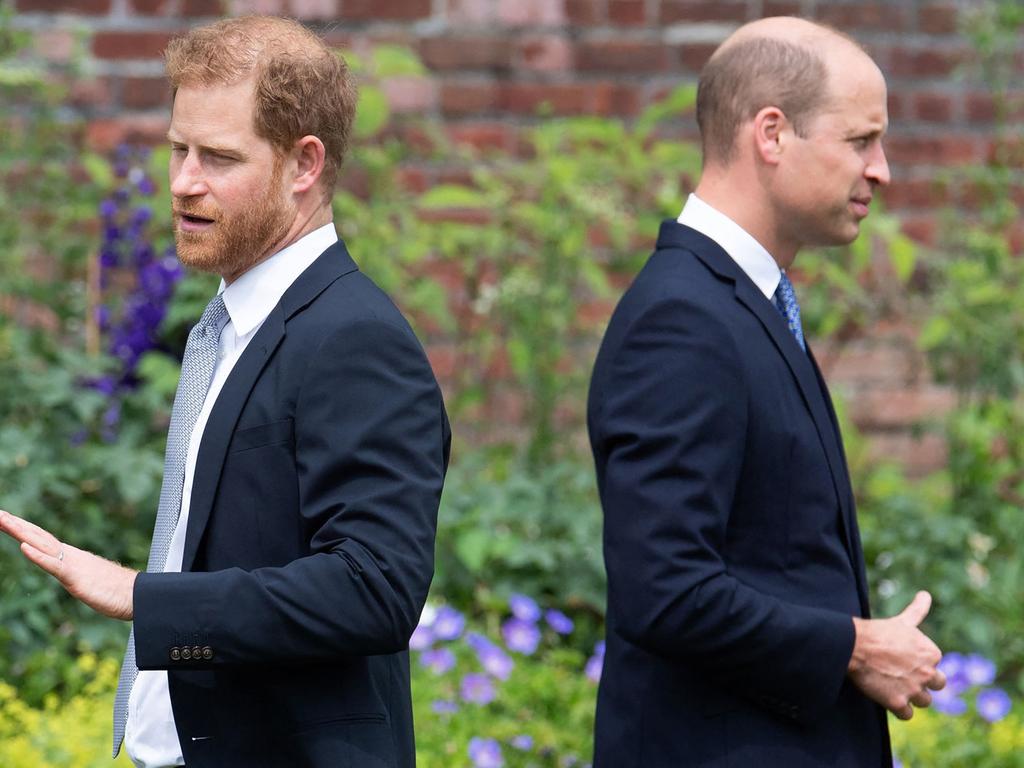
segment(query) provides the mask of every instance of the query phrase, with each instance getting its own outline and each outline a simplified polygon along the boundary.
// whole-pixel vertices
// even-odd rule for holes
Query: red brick
[[[956,404],[956,395],[951,389],[934,386],[911,389],[904,387],[889,389],[872,389],[854,399],[851,405],[851,415],[854,422],[862,428],[895,428],[915,426],[924,422],[937,420],[948,413]]]
[[[161,143],[165,140],[168,120],[164,117],[144,117],[137,116],[129,118],[107,119],[91,121],[86,128],[85,140],[88,148],[101,152],[109,152],[119,144],[127,142],[154,145]]]
[[[431,344],[426,346],[426,354],[436,376],[440,379],[451,379],[457,372],[458,353],[454,344],[448,343],[446,344]]]
[[[440,105],[443,115],[465,115],[492,111],[498,102],[499,92],[497,85],[492,81],[486,82],[443,82],[441,86]]]
[[[127,59],[154,59],[160,57],[173,35],[168,33],[160,32],[100,32],[94,36],[92,44],[93,53],[97,58],[122,60]]]
[[[226,0],[182,0],[181,13],[183,17],[218,17],[223,16],[226,12]]]
[[[449,208],[445,209],[418,209],[416,215],[421,221],[429,223],[455,223],[477,225],[487,225],[492,223],[493,215],[490,211],[479,208]]]
[[[971,93],[966,95],[966,111],[968,121],[972,123],[988,123],[992,122],[996,119],[997,113],[996,101],[992,95],[987,93]]]
[[[432,10],[432,0],[341,0],[341,5],[339,13],[340,18],[349,20],[372,21],[387,20],[398,21],[413,20],[430,17]]]
[[[478,24],[493,21],[494,9],[492,0],[448,0],[446,12],[449,20],[459,24],[471,23]]]
[[[832,2],[819,4],[817,8],[817,18],[844,31],[859,29],[881,30],[896,32],[906,29],[907,21],[905,13],[900,7],[878,2],[860,2],[837,3]]]
[[[911,345],[857,340],[833,350],[827,343],[820,343],[816,349],[816,355],[826,380],[851,385],[859,390],[869,386],[887,385],[891,387],[905,386],[913,383],[919,376],[924,367],[920,353]],[[866,333],[873,333],[871,328]]]
[[[909,237],[919,243],[933,246],[936,242],[938,229],[936,219],[932,213],[913,216],[901,215],[901,230]]]
[[[894,461],[903,466],[911,477],[920,477],[941,469],[946,466],[948,458],[947,444],[940,434],[928,433],[918,436],[911,432],[868,434],[868,454],[875,461]]]
[[[908,135],[890,136],[885,143],[889,162],[895,164],[946,165],[960,165],[981,161],[983,157],[982,149],[977,138],[969,135],[959,135],[944,134],[940,135]]]
[[[401,188],[414,194],[421,194],[431,187],[432,183],[429,175],[423,168],[419,167],[404,166],[397,169],[397,175],[398,183]]]
[[[697,22],[720,21],[742,22],[747,20],[747,3],[739,0],[662,0],[659,17],[659,23],[668,24],[682,22]]]
[[[94,110],[108,108],[114,106],[111,84],[107,78],[76,78],[71,81],[68,86],[67,103],[71,106],[88,112]]]
[[[565,15],[563,3],[556,0],[496,0],[498,7],[497,13],[499,21],[509,26],[547,26],[562,25],[565,21]]]
[[[501,150],[508,151],[514,148],[518,137],[516,131],[505,124],[498,122],[455,123],[448,130],[448,135],[455,144],[467,145],[479,150]]]
[[[691,72],[699,73],[718,46],[716,44],[704,43],[688,43],[680,46],[678,52],[680,63],[684,69]]]
[[[948,77],[970,54],[966,49],[948,47],[940,48],[934,47],[927,49],[896,48],[891,51],[888,72],[889,76],[902,77]]]
[[[587,112],[590,99],[588,89],[580,84],[546,84],[515,82],[507,82],[499,84],[498,107],[514,113],[527,114],[549,113],[557,115],[579,115]]]
[[[111,9],[111,0],[15,0],[14,7],[17,12],[24,13],[56,13],[65,12],[89,15],[101,15],[109,13]]]
[[[798,16],[802,14],[803,9],[801,3],[797,0],[765,0],[763,4],[763,10],[762,14],[764,17],[777,16]]]
[[[337,16],[338,0],[289,0],[289,15],[300,20],[334,20]]]
[[[422,113],[432,111],[438,106],[438,86],[431,78],[415,76],[406,76],[388,78],[381,81],[380,86],[386,96],[392,111],[398,114],[407,113]]]
[[[671,49],[659,43],[637,42],[614,40],[584,42],[577,47],[577,69],[584,72],[592,72],[596,71],[617,73],[630,72],[663,72],[670,69]]]
[[[121,80],[121,102],[124,107],[132,109],[149,109],[170,105],[170,88],[166,80],[162,78],[150,78],[126,77]]]
[[[889,90],[887,102],[887,110],[890,121],[898,121],[908,117],[908,106],[909,96]]]
[[[927,5],[918,9],[918,28],[920,32],[935,35],[954,34],[958,31],[959,15],[957,7],[953,5]]]
[[[564,0],[565,15],[569,23],[576,26],[585,25],[598,25],[604,21],[603,4],[600,0]]]
[[[951,199],[949,188],[936,180],[930,179],[917,179],[915,180],[895,180],[880,192],[887,209],[924,208],[931,208],[949,203]]]
[[[614,116],[627,117],[634,116],[639,113],[641,106],[641,98],[637,88],[633,86],[619,83],[597,83],[593,88],[589,111],[594,114],[602,116]]]
[[[914,109],[914,117],[922,121],[943,123],[951,121],[953,114],[953,100],[948,94],[936,93],[918,93],[913,97]]]
[[[130,0],[131,9],[138,15],[160,15],[168,12],[172,4],[170,0]]]
[[[229,16],[239,16],[248,14],[267,15],[281,15],[287,13],[287,0],[226,0],[227,10]]]
[[[646,21],[646,5],[644,0],[609,0],[608,13],[610,23],[624,26],[643,25]]]
[[[33,38],[33,47],[35,54],[49,62],[65,64],[70,62],[75,52],[76,44],[76,35],[68,30],[55,29],[36,32]]]
[[[504,37],[483,36],[467,37],[453,37],[432,37],[421,40],[419,46],[420,54],[425,65],[431,69],[443,71],[484,69],[488,70],[503,71],[510,67],[513,56],[513,45]]]
[[[571,69],[573,62],[573,53],[570,44],[563,36],[555,34],[526,37],[518,44],[520,67],[525,70],[548,72],[563,72]]]

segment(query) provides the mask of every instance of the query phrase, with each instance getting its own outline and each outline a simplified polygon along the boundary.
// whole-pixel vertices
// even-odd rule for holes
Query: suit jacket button
[[[170,659],[173,661],[179,661],[181,657],[181,650],[177,647],[172,647],[170,650]]]
[[[202,649],[202,658],[207,661],[212,659],[214,654],[213,653],[213,649],[209,646],[204,646]]]
[[[192,658],[195,660],[200,660],[203,656],[201,647],[195,645],[192,649]]]
[[[192,657],[192,649],[188,646],[181,648],[181,658],[184,660],[190,660]]]

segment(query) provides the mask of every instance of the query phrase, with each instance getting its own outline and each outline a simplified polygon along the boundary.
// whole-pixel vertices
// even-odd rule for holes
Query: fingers
[[[901,708],[895,708],[891,710],[898,719],[905,721],[912,719],[913,715],[913,708],[909,703],[907,705]]]
[[[918,708],[927,708],[932,702],[932,697],[928,689],[923,689],[910,698],[909,703]]]
[[[51,555],[24,541],[20,547],[22,552],[27,559],[34,564],[51,575],[59,579],[63,568],[63,560],[60,556],[60,548],[56,554]]]
[[[936,669],[932,677],[926,683],[927,688],[934,690],[940,690],[945,687],[947,680],[945,674],[940,670]]]
[[[0,511],[0,529],[19,542],[26,543],[37,550],[54,557],[58,556],[60,549],[60,541],[46,530],[36,525],[5,511]]]
[[[911,624],[916,627],[922,622],[927,615],[930,609],[932,601],[931,595],[926,591],[919,591],[915,596],[911,603],[899,614],[898,618]]]

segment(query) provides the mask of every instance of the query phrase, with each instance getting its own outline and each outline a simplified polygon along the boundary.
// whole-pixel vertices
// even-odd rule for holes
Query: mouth
[[[215,223],[214,219],[197,215],[192,213],[186,213],[179,210],[174,212],[175,217],[178,223],[178,227],[181,231],[188,232],[199,232],[207,229]]]
[[[865,197],[857,197],[851,198],[850,202],[854,212],[859,218],[863,218],[867,216],[869,212],[869,207],[872,199],[870,195]]]

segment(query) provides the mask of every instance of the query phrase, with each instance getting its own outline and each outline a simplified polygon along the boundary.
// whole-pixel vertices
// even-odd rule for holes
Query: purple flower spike
[[[420,658],[420,663],[431,670],[436,675],[441,675],[451,670],[455,665],[456,660],[453,652],[447,648],[437,648],[424,651]]]
[[[587,678],[596,683],[600,681],[602,673],[604,657],[595,654],[588,659],[585,668],[585,674]]]
[[[468,702],[482,705],[490,703],[494,699],[496,694],[494,685],[488,676],[481,674],[470,673],[466,675],[462,680],[460,690],[463,700]]]
[[[541,613],[540,609],[536,602],[531,598],[525,595],[518,593],[510,595],[509,602],[509,606],[512,613],[519,620],[532,623],[539,620]]]
[[[898,758],[894,756],[893,759],[893,768],[903,768],[903,764]]]
[[[496,740],[487,738],[473,737],[470,741],[468,747],[469,756],[473,763],[474,768],[503,768],[504,762],[500,746]]]
[[[984,686],[991,685],[995,679],[996,671],[996,665],[990,660],[979,654],[969,654],[963,662],[962,670],[962,674],[968,685],[973,686]]]
[[[510,650],[529,655],[535,652],[539,643],[541,634],[537,626],[533,623],[517,618],[512,618],[505,622],[501,629],[506,645]]]
[[[1012,704],[1010,697],[1001,688],[990,688],[978,694],[976,702],[978,714],[990,723],[996,722],[1004,718],[1010,711]]]
[[[559,635],[568,635],[573,631],[574,627],[573,621],[563,613],[552,608],[545,613],[545,618],[549,626]]]
[[[455,609],[448,606],[442,606],[438,611],[431,626],[435,637],[441,640],[453,640],[458,638],[462,634],[465,624],[465,619],[463,615]]]
[[[957,716],[963,714],[967,709],[967,703],[959,696],[957,692],[947,685],[947,687],[932,693],[932,705],[934,709],[944,714],[952,716]]]

